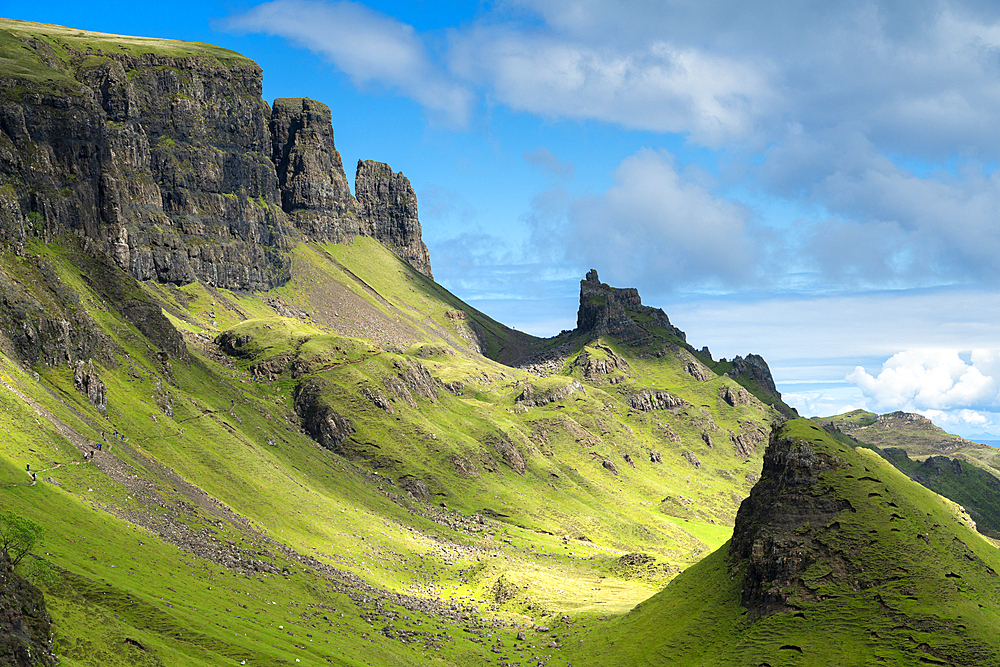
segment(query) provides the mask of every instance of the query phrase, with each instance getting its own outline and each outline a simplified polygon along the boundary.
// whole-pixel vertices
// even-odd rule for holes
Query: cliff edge
[[[341,243],[363,234],[380,240],[425,274],[430,275],[429,255],[420,237],[415,195],[406,178],[383,167],[358,166],[365,192],[361,204],[352,197],[333,138],[330,108],[309,99],[280,99],[271,108],[262,99],[262,71],[256,63],[233,52],[209,45],[108,35],[11,20],[0,20],[0,54],[11,63],[0,75],[0,241],[22,253],[29,238],[47,240],[71,231],[135,278],[179,285],[199,280],[208,285],[235,290],[264,290],[284,284],[290,277],[289,249],[302,238]]]

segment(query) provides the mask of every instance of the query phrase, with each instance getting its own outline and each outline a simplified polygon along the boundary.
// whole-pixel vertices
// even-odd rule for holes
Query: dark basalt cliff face
[[[359,161],[355,181],[357,199],[363,218],[371,224],[370,235],[378,239],[397,254],[427,276],[432,277],[428,251],[421,239],[421,229],[417,214],[417,199],[408,179],[401,173],[394,173],[387,164],[370,161]]]
[[[416,195],[408,179],[385,164],[371,161],[358,161],[355,180],[357,199],[351,193],[340,155],[334,144],[329,106],[307,98],[275,100],[270,123],[272,143],[271,157],[276,168],[282,208],[295,228],[308,240],[346,243],[360,235],[376,238],[425,275],[432,277],[429,254],[421,238],[421,227],[418,219]]]
[[[277,178],[270,158],[269,109],[261,98],[261,68],[247,60],[220,61],[209,58],[69,52],[65,61],[52,58],[53,66],[64,67],[79,82],[77,88],[41,95],[17,80],[4,79],[4,87],[25,86],[17,99],[5,98],[0,109],[0,172],[3,178],[4,240],[20,247],[29,236],[53,237],[72,229],[84,236],[136,279],[183,284],[199,279],[211,285],[243,290],[262,289],[282,283],[288,279],[289,259],[280,251],[289,247],[287,223],[278,204]],[[45,43],[34,42],[40,58],[45,58]]]
[[[53,666],[60,664],[53,651],[51,632],[52,621],[46,609],[43,594],[37,588],[15,573],[6,553],[0,550],[0,665],[19,667]]]
[[[295,226],[310,239],[325,239],[336,242],[348,241],[367,231],[357,215],[357,207],[345,175],[341,157],[334,145],[331,110],[324,104],[307,99],[276,99],[273,106],[270,124],[272,140],[272,159],[275,165],[281,194],[281,206]]]
[[[731,378],[746,384],[748,380],[750,385],[754,387],[760,397],[768,403],[773,405],[788,418],[794,418],[798,416],[797,412],[789,408],[782,402],[780,393],[777,389],[768,365],[762,356],[754,354],[748,354],[745,358],[737,355],[732,361],[732,368],[728,373]]]
[[[359,164],[360,203],[352,197],[333,138],[330,108],[308,99],[277,100],[272,110],[262,99],[262,71],[255,63],[225,50],[205,48],[205,55],[173,57],[156,53],[129,54],[34,38],[28,34],[4,31],[5,37],[20,40],[29,66],[52,75],[18,76],[14,67],[0,77],[0,241],[20,252],[31,237],[45,240],[73,231],[86,239],[90,249],[103,254],[136,279],[183,285],[196,280],[232,290],[263,290],[284,284],[291,277],[288,251],[299,237],[345,243],[360,234],[378,238],[425,274],[430,275],[429,256],[420,236],[415,195],[406,178],[377,163]]]
[[[765,454],[761,478],[738,510],[729,556],[734,563],[746,562],[741,602],[754,616],[765,616],[792,608],[788,603],[789,599],[803,590],[802,576],[808,567],[818,560],[821,551],[826,560],[838,562],[841,570],[845,565],[842,559],[815,539],[815,532],[801,528],[826,526],[842,511],[852,509],[849,502],[828,494],[818,493],[814,488],[823,472],[837,468],[842,464],[836,458],[815,449],[805,440],[780,436],[775,428]]]
[[[614,288],[600,282],[597,271],[592,269],[581,283],[580,304],[578,312],[577,331],[590,331],[594,337],[605,334],[612,335],[627,343],[647,336],[646,331],[640,327],[633,317],[642,319],[645,323],[660,326],[672,332],[682,340],[686,338],[684,332],[672,326],[664,310],[642,305],[637,288]]]

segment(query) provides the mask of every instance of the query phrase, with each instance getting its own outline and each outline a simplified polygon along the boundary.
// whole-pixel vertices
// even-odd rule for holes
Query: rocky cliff
[[[818,530],[829,525],[840,512],[853,510],[849,501],[834,494],[825,494],[814,489],[824,472],[843,467],[843,461],[803,439],[784,436],[775,428],[765,454],[761,477],[738,511],[729,557],[736,563],[745,563],[745,572],[741,603],[757,617],[791,609],[790,598],[810,592],[803,587],[802,578],[807,568],[822,558],[826,561],[835,560],[843,574],[843,557],[833,553],[817,537]]]
[[[731,378],[751,388],[759,399],[778,408],[786,417],[793,418],[798,416],[797,412],[784,404],[777,389],[768,365],[762,356],[754,354],[749,354],[745,357],[737,356],[732,360],[730,369],[728,373]]]
[[[351,195],[340,155],[334,144],[330,110],[328,106],[307,98],[276,100],[273,106],[270,127],[272,139],[272,159],[275,165],[281,194],[281,205],[294,227],[308,239],[344,243],[360,235],[376,238],[428,277],[432,277],[429,254],[422,240],[415,193],[408,179],[385,164],[372,161],[358,161],[355,179],[357,198]]]
[[[597,271],[592,269],[581,282],[580,303],[578,314],[577,330],[581,332],[590,332],[593,336],[612,335],[624,341],[636,341],[649,335],[639,323],[662,327],[684,341],[685,333],[672,326],[664,310],[642,305],[637,288],[614,288],[600,281]]]
[[[51,633],[52,621],[46,609],[43,593],[15,572],[6,553],[0,549],[0,665],[16,667],[43,666],[47,667],[60,663],[54,654]]]
[[[391,249],[425,275],[432,277],[428,251],[421,239],[421,229],[417,214],[417,198],[408,180],[401,172],[395,174],[387,164],[370,161],[359,161],[355,181],[355,188],[362,218],[370,224],[369,234]]]
[[[421,239],[415,197],[407,179],[384,166],[358,165],[364,191],[360,204],[351,195],[339,154],[334,147],[330,108],[309,99],[277,100],[272,109],[261,99],[262,71],[254,62],[232,52],[207,45],[121,37],[7,20],[0,21],[0,42],[6,56],[18,65],[4,68],[0,84],[0,241],[21,252],[30,238],[49,239],[71,231],[84,237],[89,245],[137,279],[182,285],[196,280],[233,290],[262,290],[283,284],[290,276],[287,250],[303,236],[341,243],[361,234],[376,237],[429,276],[429,257]]]

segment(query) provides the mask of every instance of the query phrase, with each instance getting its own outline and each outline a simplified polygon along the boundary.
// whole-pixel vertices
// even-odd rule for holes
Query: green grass
[[[65,664],[222,664],[238,658],[262,664],[329,659],[347,664],[497,665],[523,653],[627,665],[681,656],[780,658],[759,648],[738,609],[720,609],[715,626],[704,619],[714,605],[728,605],[738,582],[719,580],[703,599],[667,600],[666,592],[689,589],[718,568],[726,546],[738,508],[760,473],[764,440],[746,458],[737,455],[729,433],[766,432],[775,410],[756,402],[733,408],[719,397],[732,379],[694,380],[670,351],[669,331],[635,349],[604,337],[598,342],[629,362],[620,384],[585,379],[574,354],[551,377],[539,378],[478,354],[465,329],[471,318],[486,330],[495,350],[541,346],[483,318],[369,240],[319,249],[302,245],[294,250],[293,281],[267,295],[236,294],[195,284],[179,288],[133,282],[65,241],[32,248],[45,262],[2,256],[0,268],[54,314],[84,312],[114,345],[95,364],[108,389],[108,413],[102,416],[75,387],[69,367],[37,368],[38,378],[5,357],[0,390],[0,488],[3,504],[44,525],[43,565],[25,571],[46,589],[56,622],[56,644]],[[341,456],[319,447],[298,428],[291,398],[297,383],[315,375],[327,384],[323,399],[354,427]],[[190,359],[165,359],[115,308],[125,297],[157,301],[188,343]],[[179,549],[141,524],[195,532],[214,545],[232,543],[254,551],[273,570],[244,576],[212,559]],[[100,473],[57,428],[57,422],[88,440],[122,432],[110,450],[149,491],[146,497]],[[354,601],[278,544],[364,580],[385,598],[383,606]],[[400,594],[478,607],[478,612],[438,616],[401,608],[388,598]],[[680,394],[685,406],[643,413],[628,406],[628,395],[646,389]],[[693,640],[735,628],[748,637],[746,647],[696,653]],[[516,401],[530,382],[542,394],[577,381],[586,388],[535,408]],[[438,650],[385,637],[387,626],[439,633]],[[548,634],[516,640],[518,630],[536,623],[558,628],[563,648],[550,648]],[[623,649],[619,629],[646,625],[663,634]],[[209,342],[221,332],[237,341],[235,357],[221,357]],[[439,384],[428,397],[409,379],[421,367]],[[263,297],[279,298],[300,315],[279,316]],[[414,477],[432,494],[425,502],[407,495]],[[28,463],[46,470],[32,487],[23,468]],[[663,618],[702,619],[702,626],[665,625]],[[641,567],[623,567],[625,554],[644,554]],[[390,401],[391,415],[368,397],[376,391]],[[576,349],[610,356],[582,339]],[[572,650],[561,633],[578,632]],[[89,632],[85,618],[98,619],[101,628]],[[264,362],[276,379],[261,379]]]
[[[219,541],[244,539],[243,529],[220,518],[172,475],[204,491],[263,536],[359,576],[380,589],[478,604],[485,616],[517,623],[551,622],[562,614],[591,619],[625,612],[725,538],[761,452],[748,464],[736,458],[725,432],[747,418],[765,425],[769,413],[757,405],[734,409],[717,399],[724,380],[695,383],[674,360],[647,359],[607,338],[602,342],[630,360],[630,378],[619,387],[593,385],[539,408],[522,408],[515,401],[530,380],[541,391],[563,387],[580,377],[569,361],[562,375],[539,379],[478,355],[461,332],[475,313],[380,249],[361,241],[331,250],[336,260],[305,246],[296,250],[297,277],[272,294],[308,314],[305,319],[279,317],[258,297],[192,286],[137,285],[120,276],[93,283],[91,261],[67,243],[35,248],[51,266],[49,274],[9,257],[3,265],[51,309],[82,308],[119,348],[97,368],[108,389],[108,416],[100,415],[73,386],[68,367],[40,369],[40,383],[10,364],[11,385],[36,398],[62,422],[91,440],[118,430],[128,441],[112,444],[114,454],[157,488],[162,506],[149,509],[155,515],[170,515],[193,530],[209,530]],[[8,396],[11,436],[0,458],[0,474],[16,482],[19,462],[57,468],[44,474],[62,486],[45,483],[17,493],[46,493],[80,507],[64,516],[46,518],[53,505],[18,502],[22,512],[46,525],[48,560],[70,584],[50,586],[58,644],[69,661],[115,653],[123,637],[133,637],[165,664],[188,660],[210,664],[224,656],[255,652],[263,661],[287,659],[288,642],[274,640],[269,651],[252,640],[264,626],[243,624],[246,640],[215,626],[231,603],[172,585],[186,604],[183,619],[150,589],[133,588],[111,553],[144,558],[131,545],[138,528],[101,510],[113,507],[124,518],[145,508],[127,489],[102,476],[52,428],[44,450],[30,442],[31,411]],[[292,410],[293,367],[326,379],[331,406],[349,417],[355,430],[347,444],[349,461],[318,447],[287,421]],[[157,300],[192,345],[192,360],[162,363],[140,333],[118,314],[107,293]],[[267,562],[288,567],[317,603],[345,608],[349,650],[362,656],[371,628],[357,605],[324,592],[325,582],[270,547]],[[346,306],[388,321],[404,342],[392,346],[343,333],[323,301],[334,281],[341,286]],[[233,575],[146,534],[162,552],[144,561],[161,578],[224,579]],[[448,664],[494,664],[501,657],[468,640],[461,622],[424,619],[454,636],[432,655]],[[411,393],[416,408],[387,388],[400,373],[397,363],[421,365],[453,391],[438,387],[436,400]],[[643,414],[628,409],[625,396],[641,388],[664,388],[689,396],[691,408]],[[286,599],[299,593],[283,577],[239,578],[241,594]],[[101,613],[108,631],[89,635],[75,628],[108,582],[117,593]],[[218,361],[201,355],[196,347],[222,330],[239,340],[239,356]],[[100,539],[109,546],[98,555],[64,537],[76,523],[101,522]],[[662,568],[640,576],[616,568],[622,554],[648,553]],[[411,500],[393,481],[406,475],[421,478],[433,492],[429,504]],[[420,664],[426,651],[392,649],[368,659],[375,664]],[[285,359],[274,382],[253,381],[256,363]],[[687,520],[669,517],[661,501],[669,495],[689,500]],[[395,413],[389,416],[360,391],[375,388],[390,397]],[[516,448],[527,466],[521,475],[503,458],[504,441]],[[492,593],[499,580],[517,583],[516,595],[500,601]],[[710,425],[718,435],[716,448],[706,448],[700,433]],[[142,615],[126,614],[125,592],[141,602]],[[201,633],[191,642],[177,640],[181,625]],[[614,460],[620,473],[613,475],[590,452]],[[48,286],[53,280],[77,297],[68,301]],[[695,451],[703,465],[693,469],[680,451]],[[663,465],[648,461],[654,447],[664,455]],[[494,322],[496,342],[512,335]],[[117,565],[96,569],[90,555]],[[475,475],[465,474],[455,461],[466,461]],[[447,315],[461,309],[466,321]]]
[[[811,428],[805,419],[787,426],[785,435],[808,441],[814,448],[840,460],[843,467],[824,473],[812,492],[849,501],[855,510],[842,512],[818,534],[825,549],[804,577],[813,594],[793,601],[797,609],[753,621],[740,605],[742,571],[729,560],[727,545],[682,573],[662,591],[625,616],[595,630],[571,623],[560,630],[566,645],[564,657],[576,665],[607,664],[640,665],[665,664],[704,665],[761,664],[831,665],[838,664],[994,664],[999,657],[991,628],[998,615],[996,569],[1000,564],[996,550],[973,531],[954,504],[912,483],[872,452],[852,450]],[[838,576],[823,561],[835,557],[849,572]]]

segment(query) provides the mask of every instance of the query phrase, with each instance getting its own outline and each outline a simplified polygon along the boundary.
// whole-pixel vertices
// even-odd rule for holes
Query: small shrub
[[[42,535],[42,527],[31,520],[21,517],[13,512],[0,512],[0,548],[8,554],[12,565],[16,566],[34,547]]]

